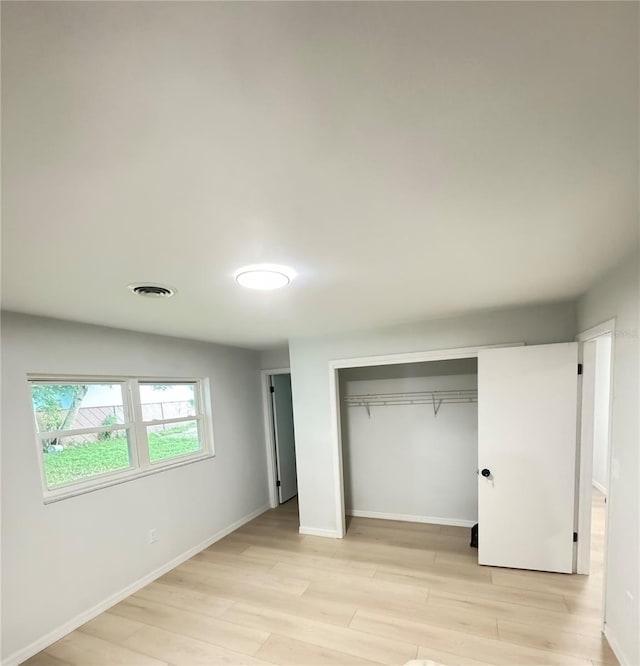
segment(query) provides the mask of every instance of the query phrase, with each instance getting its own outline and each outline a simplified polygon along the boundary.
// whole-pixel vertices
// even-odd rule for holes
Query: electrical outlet
[[[626,590],[625,593],[629,600],[633,603],[634,599],[634,597],[632,593],[628,590]]]
[[[158,541],[158,537],[157,530],[153,528],[149,530],[148,534],[148,538],[149,544],[152,544],[157,542]]]

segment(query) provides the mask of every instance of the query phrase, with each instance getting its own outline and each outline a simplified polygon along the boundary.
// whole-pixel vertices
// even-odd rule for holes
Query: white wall
[[[260,363],[261,369],[280,369],[289,368],[290,364],[288,347],[264,350],[260,354]]]
[[[259,352],[48,319],[2,313],[2,661],[8,657],[249,514],[267,506],[268,498],[259,373]],[[216,457],[51,504],[43,505],[27,376],[28,372],[160,376],[209,376],[211,385]],[[159,541],[149,546],[146,535],[152,527],[157,529]]]
[[[364,407],[347,406],[342,403],[345,509],[397,517],[447,524],[474,523],[477,519],[477,403],[441,404],[436,416],[431,404],[370,407],[370,417]],[[477,389],[477,374],[451,375],[444,376],[408,377],[389,379],[374,379],[344,382],[341,395],[412,392],[434,390]],[[366,369],[385,373],[394,366]]]
[[[331,416],[329,406],[329,360],[365,356],[503,343],[524,342],[535,344],[569,341],[575,336],[575,308],[573,304],[563,304],[518,308],[473,314],[339,336],[291,339],[290,348],[297,455],[299,502],[301,527],[336,532],[336,508],[333,459],[330,446],[331,432]]]
[[[608,483],[608,463],[610,407],[611,351],[612,351],[611,336],[602,336],[596,340],[595,383],[594,410],[593,459],[593,484],[606,495]]]
[[[606,608],[607,636],[625,664],[640,664],[640,557],[639,540],[640,526],[639,465],[640,431],[638,419],[640,346],[639,307],[640,296],[639,281],[640,257],[637,250],[626,260],[593,286],[578,303],[578,327],[581,332],[611,318],[616,317],[616,334],[613,343],[614,350],[612,435],[611,448],[611,484],[608,497],[609,517],[608,532]]]

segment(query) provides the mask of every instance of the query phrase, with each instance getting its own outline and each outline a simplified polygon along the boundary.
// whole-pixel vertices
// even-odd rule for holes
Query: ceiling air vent
[[[135,294],[145,297],[154,298],[168,298],[172,296],[176,293],[175,289],[162,285],[156,284],[137,283],[129,285],[129,289]]]

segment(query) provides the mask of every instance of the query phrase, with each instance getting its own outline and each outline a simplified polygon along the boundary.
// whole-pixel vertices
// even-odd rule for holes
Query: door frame
[[[577,553],[577,565],[576,570],[578,574],[589,574],[591,535],[592,472],[593,458],[593,441],[584,441],[581,432],[579,442],[579,453],[580,457],[578,486],[578,517],[579,535]],[[607,335],[611,337],[608,438],[607,459],[607,494],[605,508],[605,520],[602,610],[601,617],[603,628],[606,621],[606,594],[609,530],[608,531],[611,494],[611,471],[613,420],[613,408],[616,330],[616,318],[611,318],[576,335],[576,341],[584,343],[595,341],[599,338]],[[589,538],[583,538],[586,533]]]
[[[277,489],[277,471],[275,443],[273,406],[271,398],[271,376],[282,374],[291,374],[290,368],[277,368],[275,369],[267,369],[261,370],[261,385],[263,409],[263,422],[264,426],[267,468],[267,474],[269,499],[271,509],[279,507],[279,497]]]
[[[346,520],[345,516],[342,435],[340,401],[339,370],[349,368],[424,362],[468,358],[477,358],[478,352],[482,349],[501,347],[523,346],[524,342],[519,342],[435,350],[337,359],[329,360],[329,394],[331,421],[330,445],[333,461],[334,492],[336,511],[336,530],[335,537],[344,538],[346,531]]]

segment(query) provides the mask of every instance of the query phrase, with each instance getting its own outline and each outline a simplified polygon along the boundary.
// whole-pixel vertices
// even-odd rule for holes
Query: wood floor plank
[[[361,577],[370,581],[373,577],[375,573],[375,569],[352,569],[348,571],[340,570],[334,570],[279,562],[272,566],[272,575],[286,575],[302,579],[310,582],[315,580],[320,581],[332,581],[346,585],[350,585],[355,577]]]
[[[21,666],[72,666],[70,662],[55,657],[44,650],[23,662]]]
[[[506,620],[498,620],[498,633],[500,640],[564,654],[583,658],[587,660],[594,658],[604,663],[613,664],[617,663],[615,656],[602,635],[598,636],[590,635],[547,627],[541,633],[539,626],[531,624],[514,622]]]
[[[457,552],[448,552],[440,551],[436,552],[435,563],[438,564],[443,564],[464,565],[462,566],[473,565],[478,566],[478,559],[477,550],[469,548],[468,550]],[[481,568],[489,571],[490,567],[481,567]]]
[[[192,557],[192,561],[210,561],[223,566],[240,569],[246,571],[250,571],[256,574],[268,574],[274,564],[263,559],[256,559],[249,557],[244,554],[230,554],[209,548]]]
[[[430,566],[435,560],[435,550],[430,549],[398,547],[384,544],[373,546],[367,543],[360,543],[354,540],[344,540],[338,547],[333,558],[354,563],[382,565],[415,567],[419,569]]]
[[[460,594],[453,594],[436,590],[431,590],[426,605],[440,609],[483,616],[528,623],[538,626],[538,629],[543,635],[547,627],[555,627],[569,631],[585,630],[594,635],[598,635],[600,631],[600,621],[591,619],[586,619],[582,616],[564,611],[547,610],[520,604],[513,604],[491,599],[475,598]]]
[[[337,541],[329,539],[317,537],[308,538],[305,536],[293,534],[288,534],[283,537],[280,536],[274,537],[273,532],[269,535],[267,530],[253,528],[234,533],[233,539],[245,542],[251,545],[258,545],[266,547],[281,548],[286,547],[288,551],[330,556],[335,553],[338,546]]]
[[[75,666],[167,666],[167,662],[140,653],[123,646],[112,643],[80,631],[74,631],[45,650],[49,654]]]
[[[368,518],[347,516],[347,521],[348,533],[351,533],[352,527],[364,529],[369,528],[376,530],[387,529],[390,533],[405,534],[415,532],[419,534],[429,533],[436,534],[441,533],[444,526],[435,524],[403,521],[387,520],[383,520],[375,518]]]
[[[78,631],[89,634],[95,637],[117,644],[122,643],[131,635],[145,625],[139,622],[108,613],[103,613],[81,626]]]
[[[497,625],[496,619],[490,615],[456,609],[438,607],[427,604],[407,606],[404,614],[396,614],[396,617],[406,618],[420,625],[428,625],[452,629],[490,638],[498,638]],[[361,605],[353,618],[358,617],[358,612],[369,610],[374,613],[390,614],[390,607],[367,608]],[[416,635],[414,642],[420,643],[419,637]]]
[[[420,645],[442,651],[503,666],[523,665],[540,666],[586,666],[588,660],[514,644],[497,639],[478,636],[467,632],[457,631],[390,615],[368,611],[358,610],[350,626],[354,629],[375,635],[380,635],[401,640],[418,640]]]
[[[242,542],[226,537],[211,546],[207,549],[213,552],[225,553],[229,555],[240,555],[251,545],[247,542]]]
[[[494,568],[491,572],[491,576],[494,583],[501,586],[514,587],[520,589],[559,594],[579,594],[590,586],[589,576],[529,571],[523,571]]]
[[[377,666],[377,662],[367,660],[336,651],[328,647],[321,647],[275,634],[267,640],[256,656],[271,663],[286,666]]]
[[[250,656],[232,651],[210,643],[150,626],[144,626],[127,638],[123,644],[141,653],[156,657],[162,657],[168,661],[174,666],[208,666],[220,664],[227,664],[237,666],[259,666],[269,663]]]
[[[429,647],[419,646],[418,653],[418,659],[423,660],[430,660],[448,666],[487,666],[488,662],[479,660],[471,657],[459,655],[438,650]]]
[[[272,575],[270,567],[269,573],[257,573],[245,570],[240,567],[227,567],[210,560],[192,559],[180,566],[183,570],[194,572],[207,580],[214,579],[233,580],[269,590],[274,590],[300,596],[304,592],[310,582],[303,579],[285,575]]]
[[[337,570],[348,572],[353,569],[357,569],[373,573],[376,569],[376,564],[370,561],[360,561],[360,560],[334,556],[326,556],[302,552],[292,552],[282,548],[267,548],[263,546],[252,546],[244,552],[248,555],[252,557],[265,559],[275,564],[279,562],[286,562],[303,566],[327,569],[332,571]]]
[[[363,599],[374,596],[386,603],[401,602],[422,603],[426,601],[428,595],[423,588],[405,584],[401,582],[378,580],[355,576],[350,577],[336,576],[326,572],[317,572],[309,583],[307,590],[312,590],[316,592],[336,592],[341,591],[346,593],[357,601],[359,593]]]
[[[323,601],[327,602],[333,600],[358,608],[362,607],[374,609],[390,610],[403,615],[409,612],[416,605],[416,601],[399,596],[387,597],[373,586],[367,589],[361,590],[325,582],[311,582],[303,597],[315,603]],[[419,603],[426,604],[427,593],[425,593]]]
[[[111,608],[108,612],[117,615],[168,631],[178,633],[247,655],[254,655],[268,637],[268,633],[243,627],[214,618],[176,608],[168,608],[164,605],[138,598],[130,598]]]
[[[430,568],[433,573],[439,576],[459,580],[472,580],[489,583],[494,582],[492,578],[492,572],[490,568],[481,566],[474,562],[451,562],[438,557],[442,553],[436,553],[436,559]]]
[[[338,598],[351,603],[360,610],[364,609],[376,612],[392,614],[400,618],[408,618],[445,627],[453,627],[462,631],[468,631],[477,635],[492,637],[497,637],[496,623],[495,618],[482,616],[477,614],[434,608],[423,602],[417,603],[412,601],[387,599],[384,594],[380,594],[374,591],[364,592],[351,589],[325,586],[317,586],[314,582],[305,595],[315,599]]]
[[[464,527],[456,526],[442,525],[440,530],[443,535],[457,536],[461,538],[470,539],[471,531],[471,527]]]
[[[601,606],[601,594],[596,593],[580,595],[571,595],[564,593],[564,601],[570,612],[584,615],[596,619],[600,618],[602,613]]]
[[[509,603],[526,605],[551,610],[564,611],[568,609],[567,605],[562,594],[554,594],[497,585],[489,582],[465,580],[456,580],[454,576],[442,576],[431,568],[422,572],[410,571],[403,573],[400,567],[386,567],[377,571],[373,578],[388,581],[409,583],[412,579],[431,590],[449,591],[455,593],[472,597],[494,599]]]
[[[163,576],[161,580],[199,590],[203,590],[219,596],[223,595],[230,600],[269,606],[276,610],[281,610],[285,612],[294,612],[302,616],[341,626],[347,626],[356,609],[354,605],[331,599],[319,600],[308,600],[304,595],[300,597],[272,590],[267,590],[249,585],[245,583],[227,580],[213,579],[203,580],[201,576],[187,572],[183,569],[178,568]]]
[[[356,631],[301,618],[291,614],[275,612],[271,609],[242,604],[236,604],[223,614],[223,618],[231,622],[292,638],[321,647],[328,646],[340,652],[384,664],[403,663],[415,657],[417,650],[417,645],[376,636],[368,636]]]
[[[172,585],[159,581],[155,582],[143,588],[134,594],[132,598],[139,598],[197,613],[208,616],[217,617],[233,603],[231,600],[218,597],[208,593],[182,586]]]

